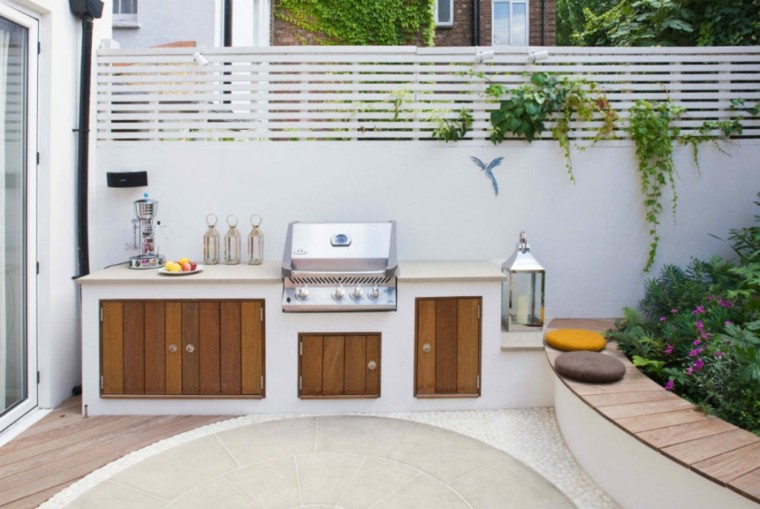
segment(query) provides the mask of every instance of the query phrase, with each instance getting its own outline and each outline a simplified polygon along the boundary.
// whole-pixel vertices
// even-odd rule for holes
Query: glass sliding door
[[[30,44],[33,39],[36,50],[36,29],[34,20],[7,6],[0,6],[0,130],[2,137],[0,144],[0,161],[2,165],[2,179],[0,183],[0,431],[37,404],[36,373],[36,328],[34,324],[35,304],[34,275],[30,273],[31,261],[36,259],[34,233],[36,229],[32,226],[33,206],[36,202],[33,195],[35,162],[29,157],[36,141],[29,133],[37,125],[31,118],[34,111],[32,88],[36,83],[36,54],[30,55]]]

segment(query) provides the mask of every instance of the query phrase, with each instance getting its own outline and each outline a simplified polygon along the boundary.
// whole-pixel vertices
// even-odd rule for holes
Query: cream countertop
[[[282,281],[281,264],[277,262],[266,262],[260,265],[251,265],[245,264],[204,266],[202,271],[194,274],[172,275],[163,274],[155,269],[133,270],[124,265],[113,266],[90,274],[75,280],[80,285],[101,284],[173,284],[222,283],[226,284],[247,283],[278,283]],[[431,282],[502,281],[504,276],[496,263],[488,261],[399,261],[399,282]]]

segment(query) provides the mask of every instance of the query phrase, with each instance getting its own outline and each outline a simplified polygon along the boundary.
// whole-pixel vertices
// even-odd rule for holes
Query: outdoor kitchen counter
[[[130,269],[125,265],[119,265],[107,268],[77,279],[78,284],[177,284],[220,283],[224,284],[237,283],[278,283],[282,282],[281,264],[273,262],[256,265],[245,264],[231,265],[222,264],[204,267],[202,271],[192,274],[169,275],[160,273],[157,269],[146,269],[142,270]]]
[[[97,284],[227,284],[282,283],[281,264],[276,262],[266,262],[260,265],[250,265],[246,264],[230,265],[221,264],[204,267],[202,271],[194,274],[168,275],[153,269],[138,270],[130,269],[124,264],[107,268],[77,279],[77,284]],[[496,263],[487,261],[399,261],[399,283],[450,282],[477,282],[500,281],[505,277]]]
[[[502,350],[501,309],[503,275],[498,262],[486,260],[452,261],[399,261],[397,310],[386,312],[284,312],[282,266],[276,260],[258,265],[212,265],[195,274],[176,276],[162,274],[157,270],[134,270],[121,265],[97,271],[76,280],[81,289],[82,365],[82,409],[90,415],[169,415],[275,413],[318,413],[451,410],[467,410],[550,405],[553,399],[553,378],[543,350]],[[312,398],[299,396],[303,361],[312,369],[323,358],[311,346],[323,336],[355,343],[361,340],[371,346],[379,339],[379,371],[379,397]],[[477,379],[458,393],[427,393],[426,378],[416,375],[420,327],[441,340],[439,347],[458,343],[444,352],[452,362],[430,364],[430,375],[450,380],[451,369]],[[221,355],[238,344],[234,339],[209,349],[207,341],[222,337],[206,333],[224,324],[233,324],[223,330],[228,339],[247,330],[247,347],[237,355]],[[226,387],[240,392],[231,393],[200,392],[199,382],[233,379]],[[310,350],[300,353],[303,337],[311,338]],[[361,354],[346,359],[362,359],[356,366],[370,366]],[[214,317],[215,303],[219,305],[218,323]],[[468,355],[460,356],[459,341]],[[231,319],[221,319],[222,307]],[[433,306],[437,319],[430,319]],[[253,392],[242,393],[244,385]]]
[[[399,263],[399,283],[446,282],[478,282],[501,281],[505,278],[498,264],[487,261],[408,261]]]

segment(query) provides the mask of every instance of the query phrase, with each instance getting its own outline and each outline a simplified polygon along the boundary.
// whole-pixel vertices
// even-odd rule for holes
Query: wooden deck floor
[[[19,436],[0,448],[0,508],[35,508],[61,490],[93,471],[127,454],[157,441],[197,427],[228,418],[221,416],[101,416],[85,418],[81,417],[81,397],[76,397],[68,400]]]
[[[726,422],[703,413],[693,404],[667,391],[635,368],[614,344],[609,346],[606,352],[618,358],[626,365],[626,375],[621,381],[610,384],[591,384],[578,382],[560,377],[566,386],[602,416],[645,444],[691,470],[760,504],[760,437]],[[611,320],[569,320],[552,320],[550,328],[580,328],[602,331],[610,329],[614,324]],[[551,365],[561,352],[547,345],[546,352]]]

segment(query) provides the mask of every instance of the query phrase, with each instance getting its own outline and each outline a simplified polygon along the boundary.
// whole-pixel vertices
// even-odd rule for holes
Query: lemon
[[[188,258],[184,257],[178,260],[178,264],[188,263],[190,260]]]

